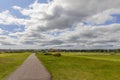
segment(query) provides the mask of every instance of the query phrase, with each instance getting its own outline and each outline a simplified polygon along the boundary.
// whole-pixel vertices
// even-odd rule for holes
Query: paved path
[[[46,69],[37,58],[35,55],[35,53],[31,54],[21,66],[6,79],[7,80],[51,80],[51,77],[49,73]]]

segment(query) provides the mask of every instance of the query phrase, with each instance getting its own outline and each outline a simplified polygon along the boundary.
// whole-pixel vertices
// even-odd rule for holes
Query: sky
[[[120,0],[114,0],[116,1],[110,0],[0,0],[0,49],[10,49],[8,48],[15,49],[43,49],[50,48],[69,49],[115,49],[120,48]]]

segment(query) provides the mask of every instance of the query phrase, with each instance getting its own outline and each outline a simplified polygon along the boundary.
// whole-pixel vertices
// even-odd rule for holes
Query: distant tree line
[[[120,52],[120,49],[84,49],[80,50],[70,49],[52,49],[54,50],[48,49],[43,50],[42,51],[55,52],[110,52],[108,53],[113,52],[115,53]]]
[[[35,52],[40,51],[42,50],[30,49],[0,49],[0,53],[4,53],[2,52],[9,53],[17,53],[30,52]]]
[[[41,52],[105,52],[112,53],[116,53],[120,52],[120,49],[83,49],[79,50],[71,49],[0,49],[0,52],[12,53],[16,53],[29,52],[36,52],[34,53]]]

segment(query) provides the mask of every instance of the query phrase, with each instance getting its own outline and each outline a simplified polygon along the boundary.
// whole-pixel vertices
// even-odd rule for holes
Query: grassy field
[[[0,54],[0,80],[5,80],[3,79],[7,76],[13,71],[21,64],[22,64],[23,61],[28,57],[29,53],[3,53],[5,54]]]
[[[53,80],[120,80],[120,55],[104,55],[94,54],[86,55],[86,52],[85,55],[80,53],[75,54],[77,53],[72,54],[74,53],[68,53],[70,54],[62,53],[64,54],[60,57],[56,57],[51,55],[52,56],[46,56],[42,54],[37,54],[38,57],[47,68],[50,73],[52,74],[53,78]]]

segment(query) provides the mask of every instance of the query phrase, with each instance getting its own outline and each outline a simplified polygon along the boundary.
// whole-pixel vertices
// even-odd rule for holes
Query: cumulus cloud
[[[115,19],[113,15],[116,14],[120,14],[120,9],[113,8],[115,9],[111,8],[113,9],[109,9],[105,11],[99,13],[95,15],[91,16],[88,18],[87,18],[86,22],[93,25],[98,24],[103,24],[107,22],[108,21],[112,21],[110,22],[115,21]]]
[[[4,30],[0,29],[0,34],[3,34],[4,32]]]
[[[27,34],[29,33],[22,34],[23,38],[22,36],[20,40],[19,39],[20,44],[24,44],[29,45],[31,44],[36,45],[47,47],[50,46],[48,47],[63,48],[63,47],[70,48],[79,49],[88,48],[86,49],[91,48],[89,49],[94,48],[113,48],[120,47],[119,45],[120,41],[120,30],[119,32],[120,28],[120,24],[113,24],[105,26],[86,26],[82,24],[78,24],[74,30],[70,31],[69,30],[65,32],[64,31],[59,34],[59,36],[54,36],[49,34],[45,34],[36,32],[37,33],[32,32],[34,33],[31,33]],[[19,38],[21,36],[20,34]],[[19,35],[18,33],[17,36]]]
[[[18,10],[22,15],[27,16],[30,18],[28,19],[19,19],[11,15],[9,11],[5,11],[1,13],[0,13],[0,17],[1,19],[0,24],[8,25],[11,24],[20,25],[24,25],[26,29],[22,32],[10,33],[9,36],[14,37],[16,37],[18,41],[17,40],[18,44],[34,45],[54,47],[64,47],[79,48],[77,49],[84,48],[115,48],[119,48],[120,38],[119,39],[120,29],[120,24],[110,23],[112,24],[106,25],[101,25],[97,26],[92,24],[103,24],[110,20],[114,22],[114,17],[111,15],[116,14],[120,14],[120,0],[117,0],[113,2],[112,0],[55,0],[51,1],[48,3],[40,3],[39,4],[37,0],[32,4],[27,7],[29,8],[22,8],[18,6],[13,6],[13,9]],[[87,22],[88,23],[87,25],[83,22]],[[1,16],[4,16],[3,19]]]
[[[12,8],[16,10],[21,10],[22,8],[18,6],[13,6]]]
[[[17,39],[12,38],[12,37],[1,35],[0,36],[0,45],[5,45],[3,46],[8,45],[17,45]],[[16,43],[15,44],[15,42],[16,42]]]
[[[95,0],[90,0],[89,2],[86,0],[70,0],[72,1],[66,0],[55,0],[48,3],[49,4],[43,3],[38,3],[36,0],[34,4],[29,5],[29,7],[25,9],[21,8],[22,7],[15,6],[12,8],[19,10],[23,16],[24,15],[30,17],[30,20],[26,22],[25,26],[27,30],[28,29],[32,29],[42,31],[46,31],[56,29],[63,29],[70,28],[79,23],[88,19],[88,22],[92,23],[95,22],[97,24],[103,23],[107,20],[109,19],[112,20],[112,17],[109,12],[113,12],[112,11],[108,11],[108,12],[106,11],[113,8],[117,9],[115,8],[119,9],[120,7],[119,5],[120,1],[118,0],[113,3],[113,1],[111,0],[101,0],[103,1]],[[100,17],[104,15],[104,18],[102,18]],[[94,17],[90,18],[88,18],[92,16]],[[87,2],[87,6],[86,4]],[[111,4],[113,5],[110,5]],[[104,13],[101,13],[102,12]]]
[[[27,20],[23,19],[19,19],[12,15],[9,10],[7,10],[0,13],[0,25],[25,25],[26,24],[28,20],[26,19]]]

